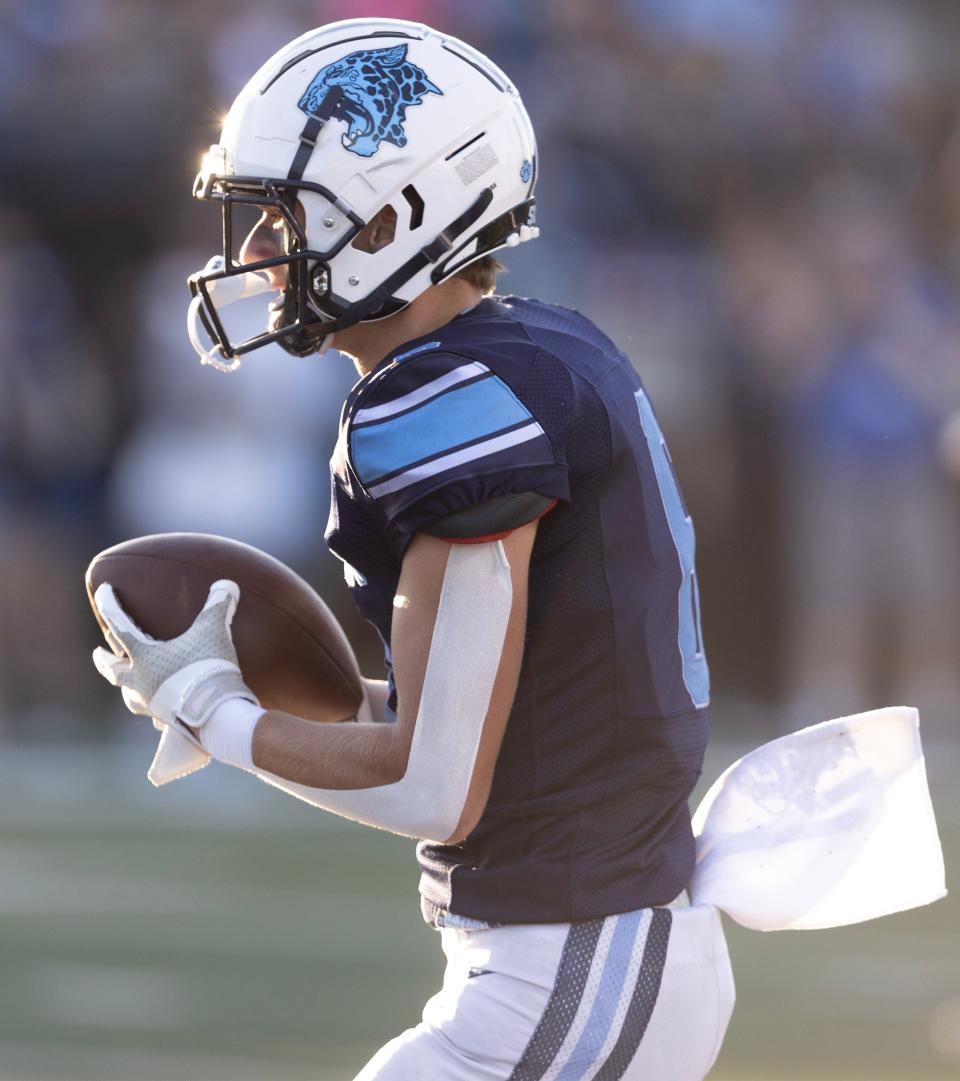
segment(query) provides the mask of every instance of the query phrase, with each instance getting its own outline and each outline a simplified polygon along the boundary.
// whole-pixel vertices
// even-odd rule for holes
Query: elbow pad
[[[357,790],[325,790],[297,784],[256,768],[255,772],[267,782],[318,807],[371,826],[422,839],[442,841],[452,836],[462,815],[474,769],[483,728],[499,666],[512,606],[512,583],[509,564],[501,541],[476,545],[452,545],[448,556],[411,747],[404,777],[392,784]]]

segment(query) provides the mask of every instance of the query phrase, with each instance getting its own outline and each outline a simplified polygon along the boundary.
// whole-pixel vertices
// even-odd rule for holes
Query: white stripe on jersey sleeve
[[[352,423],[358,425],[384,419],[430,400],[449,388],[473,378],[489,373],[489,368],[478,362],[472,362],[456,368],[390,402],[358,410],[354,416]]]
[[[534,421],[519,428],[450,453],[413,467],[369,489],[369,494],[375,498],[392,493],[465,463],[531,440],[544,435],[543,429],[538,422]]]

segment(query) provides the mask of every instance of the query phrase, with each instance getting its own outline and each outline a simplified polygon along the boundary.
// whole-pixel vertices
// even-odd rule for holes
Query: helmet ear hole
[[[389,246],[395,239],[398,216],[394,207],[386,203],[357,235],[351,243],[352,247],[360,251],[373,254]]]
[[[416,229],[422,224],[424,211],[424,202],[416,188],[412,185],[408,185],[402,190],[402,194],[410,206],[411,214],[409,226],[410,232]]]

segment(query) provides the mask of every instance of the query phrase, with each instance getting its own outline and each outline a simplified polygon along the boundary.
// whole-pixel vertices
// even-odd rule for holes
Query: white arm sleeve
[[[452,836],[463,813],[502,651],[512,606],[512,585],[509,564],[501,541],[490,543],[452,545],[448,558],[405,776],[393,784],[354,790],[326,790],[298,784],[255,767],[253,771],[267,782],[318,807],[368,825],[422,839],[444,840]],[[250,768],[247,762],[234,763]]]

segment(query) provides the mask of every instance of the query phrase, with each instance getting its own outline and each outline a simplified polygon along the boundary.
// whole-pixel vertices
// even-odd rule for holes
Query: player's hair
[[[498,274],[507,268],[494,255],[485,255],[470,264],[458,272],[455,276],[463,279],[480,290],[483,295],[489,295],[495,292]]]

